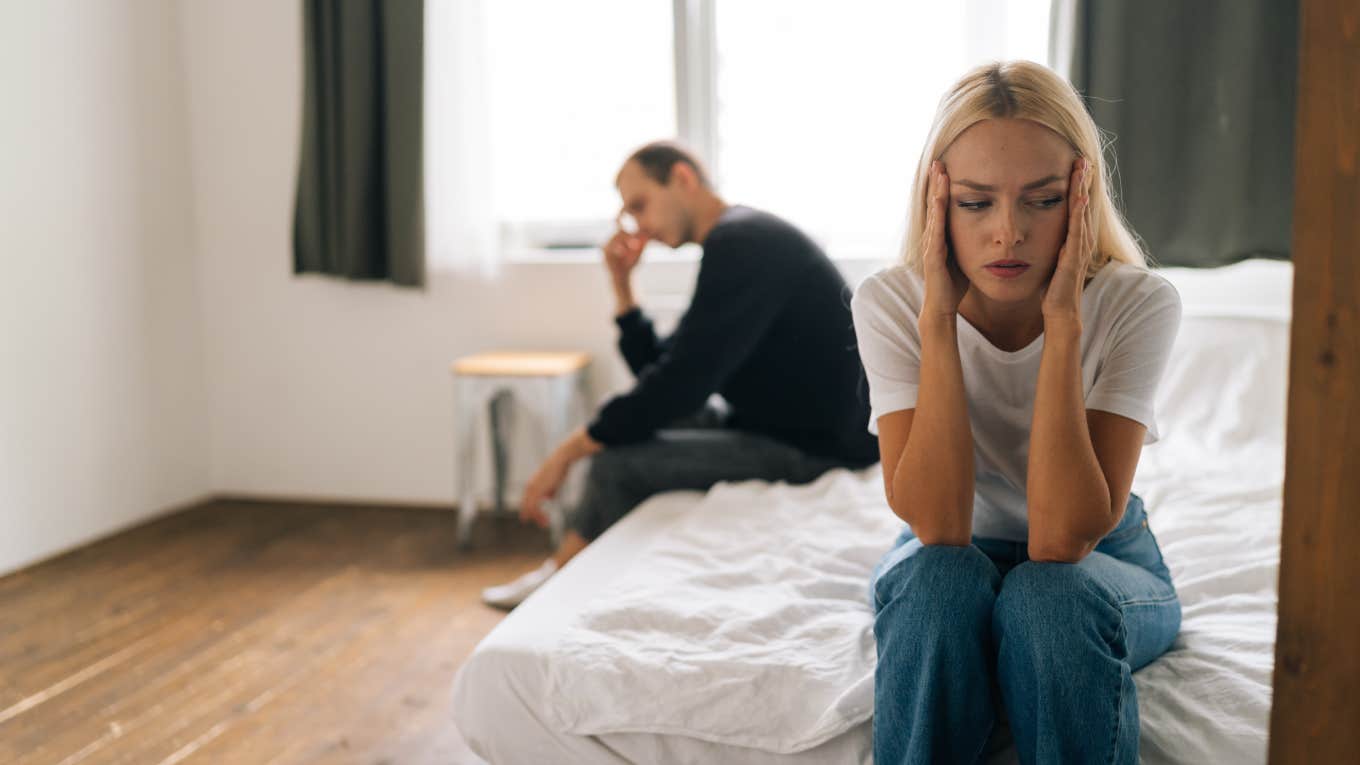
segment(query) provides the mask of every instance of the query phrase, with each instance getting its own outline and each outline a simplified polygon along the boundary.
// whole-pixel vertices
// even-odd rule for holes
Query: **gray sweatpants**
[[[706,490],[719,482],[757,479],[801,484],[811,482],[830,469],[838,467],[861,467],[838,459],[810,455],[792,446],[765,436],[722,426],[721,415],[709,407],[696,415],[680,420],[645,442],[608,448],[593,455],[579,504],[567,520],[567,525],[590,542],[647,498],[658,493],[675,490]]]

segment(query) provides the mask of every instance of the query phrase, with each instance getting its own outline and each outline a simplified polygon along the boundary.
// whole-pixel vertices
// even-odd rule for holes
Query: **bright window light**
[[[665,0],[575,0],[571,2],[547,2],[543,0],[494,0],[484,3],[488,38],[487,65],[493,210],[500,222],[510,224],[612,220],[620,204],[613,182],[614,172],[630,150],[649,140],[676,134],[672,4]]]
[[[968,67],[990,60],[1020,58],[1043,62],[1047,60],[1049,1],[896,2],[801,0],[745,0],[716,3],[717,176],[724,197],[766,209],[801,225],[835,257],[894,258],[904,232],[910,181],[940,96]]]

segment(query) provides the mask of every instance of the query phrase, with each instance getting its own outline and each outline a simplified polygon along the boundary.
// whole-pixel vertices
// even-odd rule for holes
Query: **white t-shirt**
[[[1181,311],[1180,295],[1168,281],[1156,273],[1118,262],[1109,262],[1084,288],[1082,299],[1081,375],[1086,408],[1119,414],[1146,425],[1145,445],[1160,438],[1154,417],[1155,394],[1179,326]],[[975,454],[975,480],[973,532],[976,536],[1018,541],[1027,540],[1026,474],[1034,400],[1044,338],[1042,334],[1022,350],[1007,352],[994,346],[960,314],[957,335]],[[921,344],[917,321],[924,299],[924,280],[901,265],[878,272],[861,283],[851,301],[857,339],[870,390],[870,432],[877,433],[877,419],[887,413],[916,407],[920,376]]]

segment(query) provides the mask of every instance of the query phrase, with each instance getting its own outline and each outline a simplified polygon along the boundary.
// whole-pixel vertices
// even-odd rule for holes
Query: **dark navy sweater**
[[[720,393],[731,407],[729,426],[771,436],[813,455],[837,458],[860,467],[878,460],[877,439],[867,432],[869,409],[867,387],[856,347],[847,284],[824,252],[794,226],[770,214],[739,205],[726,209],[706,238],[692,301],[673,334],[661,339],[649,319],[639,308],[618,317],[620,351],[638,379],[632,390],[607,401],[587,429],[591,438],[608,446],[643,441],[674,420],[698,410],[713,392]]]

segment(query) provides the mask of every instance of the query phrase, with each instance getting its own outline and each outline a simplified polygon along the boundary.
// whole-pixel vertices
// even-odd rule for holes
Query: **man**
[[[690,152],[673,142],[655,142],[635,151],[619,170],[616,181],[625,214],[637,221],[636,233],[619,230],[604,246],[605,261],[614,287],[620,351],[637,378],[633,389],[606,402],[592,422],[563,441],[528,482],[521,504],[521,519],[547,525],[542,503],[556,494],[573,462],[593,455],[582,498],[554,555],[534,571],[482,593],[485,603],[512,609],[618,519],[649,496],[668,490],[706,490],[719,481],[758,479],[806,484],[833,467],[863,468],[878,460],[877,440],[866,431],[869,408],[848,305],[848,285],[821,249],[792,225],[772,215],[743,206],[730,206],[714,191],[704,168]],[[692,241],[704,249],[691,303],[673,334],[661,339],[634,299],[631,276],[649,240],[675,248]],[[731,411],[725,415],[704,405],[712,393],[720,393]]]

